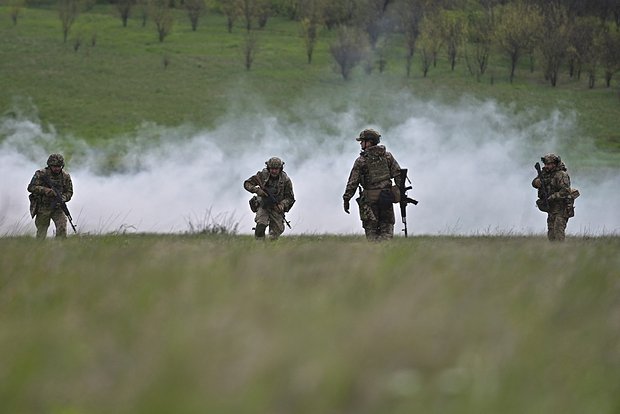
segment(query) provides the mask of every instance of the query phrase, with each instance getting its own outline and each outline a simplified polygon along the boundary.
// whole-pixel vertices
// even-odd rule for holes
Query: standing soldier
[[[349,215],[350,201],[360,185],[360,195],[356,200],[359,206],[360,217],[367,239],[372,241],[389,239],[393,237],[395,218],[393,204],[399,191],[396,187],[392,188],[392,179],[399,183],[400,173],[400,166],[393,156],[383,145],[379,145],[381,135],[373,129],[364,129],[356,140],[360,142],[362,151],[355,161],[349,177],[343,197],[344,205],[344,211]]]
[[[47,230],[50,224],[50,219],[54,221],[56,228],[56,237],[66,238],[67,226],[67,218],[63,209],[63,203],[70,201],[73,194],[73,187],[71,178],[69,174],[63,170],[64,166],[64,157],[60,154],[51,154],[47,161],[47,167],[36,171],[27,189],[30,193],[29,197],[30,201],[30,211],[31,215],[35,220],[37,231],[36,237],[42,239],[46,238]],[[58,201],[59,195],[62,200],[62,203]]]
[[[570,178],[564,164],[559,156],[551,153],[540,158],[544,165],[542,170],[537,162],[535,167],[538,172],[538,176],[532,181],[532,186],[538,190],[538,199],[536,203],[538,208],[542,211],[548,213],[547,224],[548,231],[547,234],[549,241],[564,241],[565,237],[565,231],[568,219],[574,216],[574,199],[579,196],[579,191],[571,188]]]
[[[295,202],[292,183],[289,177],[283,170],[284,162],[279,158],[273,157],[265,162],[266,166],[263,170],[258,172],[244,182],[244,188],[249,192],[257,194],[250,201],[250,207],[256,214],[255,220],[256,224],[255,231],[255,237],[264,241],[266,228],[269,227],[269,233],[270,239],[275,240],[283,233],[285,221],[290,229],[290,224],[285,218],[285,213],[289,211]]]

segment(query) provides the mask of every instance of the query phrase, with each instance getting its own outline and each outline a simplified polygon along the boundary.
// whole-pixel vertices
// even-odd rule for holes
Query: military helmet
[[[268,160],[265,163],[268,169],[269,168],[277,168],[282,169],[284,164],[285,164],[280,158],[276,157],[273,157]]]
[[[55,153],[50,155],[47,161],[47,165],[51,167],[52,166],[57,166],[64,167],[64,158],[61,154]]]
[[[549,153],[542,157],[541,156],[541,161],[546,164],[550,163],[554,163],[559,165],[561,161],[561,158],[553,153]]]
[[[361,131],[358,138],[355,139],[358,141],[370,141],[374,143],[375,144],[379,144],[381,135],[376,130],[372,129],[363,129],[365,130]]]

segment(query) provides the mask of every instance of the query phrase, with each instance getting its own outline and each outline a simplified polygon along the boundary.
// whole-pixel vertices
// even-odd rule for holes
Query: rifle
[[[408,237],[408,233],[406,215],[406,208],[409,203],[416,205],[418,204],[418,201],[407,196],[406,192],[412,189],[412,186],[407,186],[405,181],[408,181],[411,185],[411,180],[407,176],[408,169],[399,169],[400,173],[399,178],[396,183],[400,191],[400,203],[401,216],[404,227],[403,230],[405,237]]]
[[[71,215],[66,204],[62,199],[62,195],[59,189],[56,186],[55,187],[46,173],[43,177],[44,182],[54,191],[56,196],[51,206],[53,210],[58,206],[60,206],[63,212],[66,216],[74,232],[77,233],[76,227],[73,223]]]
[[[537,172],[537,177],[540,181],[541,186],[540,189],[542,194],[544,198],[545,205],[547,209],[548,212],[549,210],[549,203],[548,199],[549,195],[545,187],[542,175],[542,171],[539,162],[536,162],[534,166]]]
[[[286,219],[285,214],[283,210],[279,208],[277,199],[276,199],[274,194],[265,187],[263,185],[259,180],[258,184],[259,188],[260,188],[267,194],[269,199],[277,211],[279,211],[282,215],[282,217],[285,223],[289,228],[290,229],[292,229],[291,226],[290,222]]]

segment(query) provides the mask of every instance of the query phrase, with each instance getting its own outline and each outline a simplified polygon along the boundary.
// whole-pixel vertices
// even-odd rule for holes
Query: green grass
[[[144,29],[137,20],[130,20],[128,27],[124,29],[113,8],[98,6],[91,11],[80,15],[69,36],[68,42],[63,45],[58,14],[51,9],[24,9],[16,27],[11,24],[6,7],[0,7],[0,91],[0,113],[8,114],[27,99],[37,108],[43,125],[55,127],[62,135],[71,134],[95,142],[131,133],[145,121],[170,126],[189,123],[198,127],[214,127],[224,115],[234,116],[237,111],[254,110],[258,98],[262,109],[281,116],[304,116],[290,111],[309,97],[319,96],[328,101],[343,99],[343,104],[356,105],[372,114],[373,108],[365,103],[347,101],[355,92],[365,89],[380,103],[398,91],[410,91],[421,98],[453,103],[466,94],[485,100],[492,99],[508,106],[513,105],[515,113],[531,110],[549,114],[555,109],[577,112],[579,135],[594,138],[601,152],[616,154],[620,151],[620,138],[617,127],[620,104],[617,78],[609,90],[600,83],[590,91],[585,80],[571,80],[563,73],[558,87],[552,88],[544,82],[540,70],[530,73],[524,60],[519,67],[513,84],[508,83],[508,69],[505,59],[498,53],[493,54],[488,72],[479,83],[470,75],[463,61],[451,73],[443,54],[427,78],[422,78],[419,61],[415,61],[411,78],[405,78],[402,43],[398,36],[392,37],[387,50],[388,62],[386,72],[367,75],[358,67],[351,82],[344,82],[334,70],[328,49],[333,33],[321,30],[312,65],[307,64],[298,24],[281,18],[272,18],[259,34],[259,51],[251,71],[246,71],[243,64],[243,29],[236,26],[232,34],[226,33],[224,17],[213,13],[202,19],[197,32],[192,32],[185,15],[179,11],[172,34],[161,44],[151,22]],[[81,48],[75,53],[72,44],[77,37],[84,39]],[[89,42],[95,33],[97,41],[94,47]],[[165,57],[171,62],[166,69],[162,63]]]
[[[542,238],[482,237],[469,238],[419,237],[372,245],[360,237],[286,237],[275,243],[258,243],[248,237],[136,236],[73,237],[64,242],[14,238],[0,238],[0,401],[5,412],[93,413],[192,412],[243,413],[287,412],[424,413],[616,413],[620,407],[617,400],[620,364],[618,318],[620,314],[618,238],[569,238],[565,244],[551,244]]]

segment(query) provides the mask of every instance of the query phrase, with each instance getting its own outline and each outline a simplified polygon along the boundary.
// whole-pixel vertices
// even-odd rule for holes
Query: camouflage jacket
[[[282,204],[285,212],[289,211],[295,202],[292,182],[286,173],[282,170],[277,177],[271,177],[269,172],[266,168],[244,181],[244,188],[249,192],[256,193],[258,187],[262,186],[269,193],[273,194],[277,202]],[[272,203],[264,197],[260,197],[262,206],[267,207],[271,206]]]
[[[383,145],[375,145],[361,152],[359,157],[355,161],[348,180],[343,197],[344,200],[351,200],[360,184],[364,190],[382,189],[391,187],[393,178],[397,180],[400,175],[400,166],[391,153],[387,151]]]
[[[532,186],[538,189],[538,196],[540,199],[544,199],[544,193],[548,194],[549,207],[553,210],[566,204],[571,196],[571,184],[570,179],[565,166],[562,162],[558,167],[553,170],[547,170],[543,168],[542,173],[542,187],[537,176],[532,182]]]
[[[27,188],[30,193],[33,194],[40,208],[51,208],[51,206],[54,202],[55,197],[53,197],[46,195],[46,189],[51,188],[49,184],[46,183],[44,178],[47,174],[51,183],[60,190],[63,201],[68,202],[71,200],[73,193],[73,187],[71,178],[69,174],[63,170],[57,175],[53,174],[50,169],[48,167],[36,171]]]

